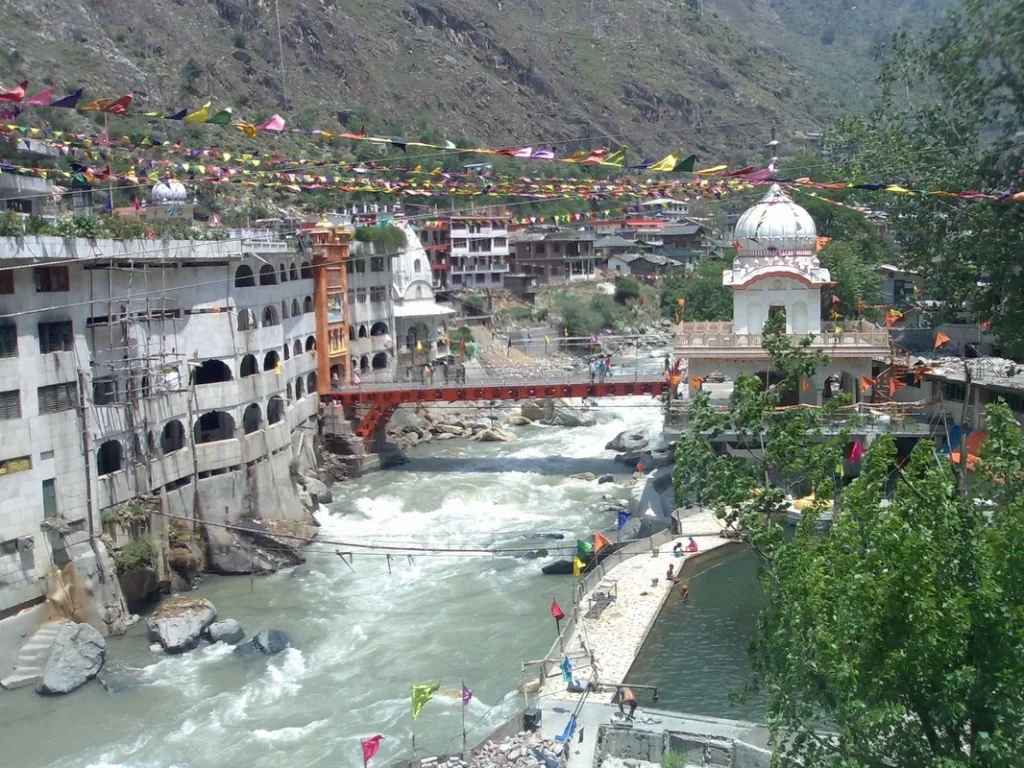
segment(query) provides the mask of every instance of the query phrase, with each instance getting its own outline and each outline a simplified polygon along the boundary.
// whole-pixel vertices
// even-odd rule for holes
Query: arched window
[[[276,308],[268,305],[262,310],[262,327],[271,327],[279,324],[278,314]]]
[[[252,310],[247,308],[237,310],[237,327],[239,331],[245,331],[253,329],[257,327],[255,316]]]
[[[286,388],[287,398],[289,402],[294,401],[293,394],[293,387],[291,382],[287,382]]]
[[[241,265],[236,269],[235,276],[235,288],[242,288],[251,287],[255,286],[255,277],[252,269],[247,265]]]
[[[240,378],[251,376],[257,373],[256,357],[251,354],[247,354],[242,359],[240,367]]]
[[[258,430],[262,427],[262,413],[259,404],[253,403],[245,408],[243,415],[243,429],[245,434],[250,434]]]
[[[417,273],[421,272],[421,260],[417,258],[418,259],[414,259],[413,266],[413,270]]]
[[[185,431],[182,423],[178,420],[174,420],[166,423],[161,433],[160,446],[161,453],[165,455],[181,449],[185,447]]]
[[[123,449],[121,443],[115,439],[102,443],[97,451],[97,476],[104,476],[120,471],[123,467]]]
[[[220,411],[212,411],[202,415],[196,421],[194,427],[194,443],[199,444],[220,441],[234,438],[235,424],[230,414]]]
[[[288,281],[286,266],[283,263],[279,265],[279,280],[282,284]]]
[[[292,301],[291,309],[291,313],[292,317],[297,317],[301,314],[300,305],[298,299],[294,298]]]
[[[311,372],[307,377],[307,385],[306,389],[309,394],[313,394],[317,392],[317,376],[315,372]]]
[[[356,330],[355,326],[349,325],[348,330],[349,341],[356,341]]]
[[[285,410],[285,401],[279,396],[274,396],[269,400],[267,408],[267,418],[268,424],[272,425],[278,423],[284,418]]]
[[[275,350],[271,350],[266,353],[264,360],[263,367],[263,371],[271,371],[275,369],[281,358]]]
[[[232,374],[229,367],[223,361],[213,359],[204,361],[200,366],[191,369],[191,375],[192,383],[197,386],[206,384],[227,382],[232,380]]]
[[[299,276],[298,271],[296,266],[293,262],[289,268],[289,278],[292,280],[298,280]]]
[[[308,336],[305,343],[305,350],[308,352],[315,351],[316,347],[316,340],[314,336]]]
[[[375,354],[372,360],[372,368],[375,370],[379,370],[386,369],[388,364],[387,352],[380,352]]]
[[[304,397],[304,383],[302,377],[298,377],[295,381],[295,389],[296,399],[299,400]]]
[[[361,372],[369,371],[370,363],[368,355],[363,355],[360,360],[359,367]]]
[[[388,325],[384,322],[378,321],[371,326],[370,333],[371,337],[375,337],[379,336],[388,335],[389,331]]]
[[[146,455],[143,448],[143,444],[140,436],[136,434],[137,435],[133,435],[133,461],[137,464],[145,464]]]
[[[281,306],[281,319],[289,319],[289,313],[288,302],[282,299]]]
[[[286,343],[282,347],[283,357],[285,361],[289,360],[291,356],[290,345]]]
[[[304,302],[304,313],[312,313],[314,310],[314,305],[312,296],[306,296]]]
[[[270,264],[265,264],[260,268],[259,279],[260,286],[277,285],[277,277],[274,269]]]
[[[368,332],[367,328],[364,324],[360,324],[358,331],[358,338],[362,339],[367,338]]]
[[[313,271],[310,262],[303,262],[301,265],[301,279],[313,279]]]
[[[296,339],[293,345],[293,354],[296,358],[301,355],[303,351],[302,342]]]

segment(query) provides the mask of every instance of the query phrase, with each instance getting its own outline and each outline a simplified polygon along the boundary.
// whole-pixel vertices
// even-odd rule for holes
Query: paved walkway
[[[684,519],[681,524],[682,533],[680,537],[660,547],[658,556],[642,554],[615,565],[598,586],[582,599],[581,613],[585,614],[589,606],[588,597],[603,586],[614,585],[618,597],[596,618],[582,618],[563,646],[582,676],[591,674],[584,647],[589,650],[597,666],[597,681],[606,686],[614,686],[623,682],[671,589],[679,589],[677,584],[666,581],[665,577],[669,564],[676,566],[675,570],[692,555],[676,558],[671,555],[676,540],[686,546],[690,533],[706,535],[694,536],[699,548],[697,555],[727,545],[731,540],[705,534],[722,527],[712,512],[703,512]],[[559,675],[547,678],[540,693],[542,700],[552,698],[574,702],[579,701],[580,695],[567,692],[565,683]],[[609,701],[612,691],[591,694],[590,700]]]

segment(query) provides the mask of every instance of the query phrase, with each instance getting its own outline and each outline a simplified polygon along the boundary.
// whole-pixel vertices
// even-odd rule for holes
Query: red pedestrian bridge
[[[513,401],[552,398],[588,400],[594,398],[617,396],[656,396],[669,392],[669,381],[660,374],[635,370],[624,370],[620,367],[603,381],[591,382],[588,372],[567,375],[487,377],[461,384],[405,382],[362,384],[322,395],[320,400],[344,406],[346,418],[357,421],[354,427],[355,435],[371,440],[385,425],[400,405],[443,402],[450,403],[481,401]]]

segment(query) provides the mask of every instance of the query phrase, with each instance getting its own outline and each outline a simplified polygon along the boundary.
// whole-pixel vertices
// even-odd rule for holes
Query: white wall
[[[767,321],[770,307],[781,306],[786,309],[787,333],[809,333],[821,331],[820,289],[808,287],[793,278],[768,278],[754,282],[746,288],[733,290],[734,309],[733,314],[734,332],[738,334],[760,333]]]

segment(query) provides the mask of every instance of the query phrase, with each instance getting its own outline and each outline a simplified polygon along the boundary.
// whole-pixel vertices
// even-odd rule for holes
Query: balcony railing
[[[681,323],[677,330],[675,344],[677,350],[691,350],[726,351],[734,349],[761,349],[763,333],[734,333],[732,322]],[[888,330],[876,328],[865,322],[851,322],[845,326],[841,323],[823,323],[822,332],[817,334],[812,346],[816,348],[889,348],[890,335]],[[787,334],[794,339],[802,339],[807,334]]]

